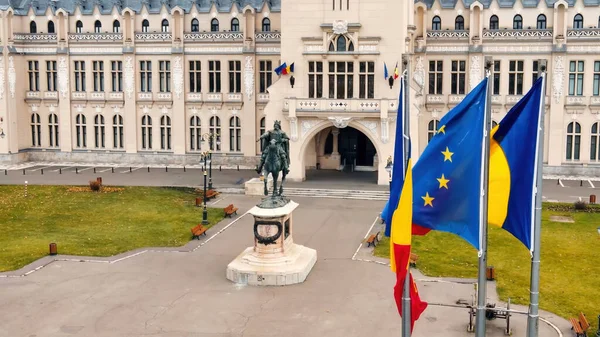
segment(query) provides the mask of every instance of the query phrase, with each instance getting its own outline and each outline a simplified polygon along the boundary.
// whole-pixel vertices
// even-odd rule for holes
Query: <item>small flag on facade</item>
[[[386,63],[384,61],[384,76],[385,80],[387,80],[389,76],[389,75]]]
[[[294,63],[288,66],[286,62],[285,62],[275,69],[274,68],[274,72],[278,75],[284,75],[289,74],[294,72]]]

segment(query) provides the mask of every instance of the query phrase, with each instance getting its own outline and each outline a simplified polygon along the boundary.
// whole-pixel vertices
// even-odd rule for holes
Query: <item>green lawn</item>
[[[18,269],[48,254],[48,245],[52,242],[57,243],[59,254],[65,254],[95,256],[110,256],[140,247],[161,246],[182,246],[191,239],[190,229],[202,220],[202,209],[194,207],[197,194],[192,190],[143,187],[126,187],[110,193],[86,192],[87,187],[74,187],[85,192],[70,192],[68,186],[28,186],[28,197],[24,197],[24,186],[0,186],[0,271],[5,271]],[[223,217],[223,209],[210,209],[208,214],[210,225],[217,224]]]
[[[540,304],[542,309],[555,313],[565,318],[574,317],[581,311],[585,313],[592,326],[591,331],[596,331],[598,322],[597,315],[600,314],[600,237],[597,232],[600,222],[600,213],[553,211],[545,209],[543,213],[541,259]],[[504,301],[509,297],[517,304],[529,305],[530,266],[530,253],[520,242],[507,232],[495,227],[490,227],[488,250],[488,265],[495,266],[498,292]],[[444,277],[463,277],[476,278],[477,270],[477,251],[456,235],[439,232],[431,232],[423,237],[413,236],[413,252],[419,255],[418,268],[426,275]],[[375,255],[389,258],[389,241],[386,237],[375,250]],[[573,218],[576,223],[559,223],[549,221],[550,215],[565,215]]]

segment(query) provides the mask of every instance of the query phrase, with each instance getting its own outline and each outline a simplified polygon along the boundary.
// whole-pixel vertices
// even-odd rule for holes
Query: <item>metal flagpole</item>
[[[476,317],[476,337],[485,337],[486,333],[486,319],[485,315],[486,311],[486,280],[488,228],[487,230],[488,218],[488,200],[489,168],[490,137],[491,121],[491,87],[490,74],[492,63],[492,57],[485,57],[485,61],[486,77],[488,77],[486,92],[486,97],[484,121],[484,137],[482,147],[482,167],[480,205],[480,247],[478,269],[478,287]]]
[[[397,119],[402,118],[403,126],[403,135],[402,133],[404,147],[403,152],[404,167],[403,174],[405,179],[406,175],[406,171],[408,168],[408,156],[410,149],[410,118],[409,101],[410,93],[409,83],[410,73],[410,61],[408,55],[404,55],[403,60],[403,64],[404,68],[402,80],[403,82],[403,90],[404,106],[402,107],[403,115],[401,116],[397,116]],[[411,337],[411,313],[410,284],[410,264],[409,264],[403,287],[402,306],[402,337]]]
[[[530,290],[530,301],[527,325],[527,337],[537,337],[539,332],[539,313],[538,315],[539,303],[540,259],[541,235],[542,195],[543,173],[544,120],[546,80],[546,67],[545,60],[538,60],[538,73],[543,79],[540,102],[540,114],[538,122],[537,146],[536,155],[537,164],[536,170],[535,203],[535,214],[532,239],[533,240],[532,251],[531,269]]]

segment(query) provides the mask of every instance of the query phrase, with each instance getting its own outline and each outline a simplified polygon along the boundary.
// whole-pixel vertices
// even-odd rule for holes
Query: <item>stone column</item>
[[[174,56],[172,64],[173,78],[173,92],[172,97],[173,101],[172,110],[172,148],[175,155],[184,155],[186,152],[186,129],[187,122],[185,105],[184,101],[185,97],[184,87],[183,58],[181,53],[178,55]],[[173,52],[175,53],[176,49],[174,47]]]
[[[127,153],[137,153],[137,144],[138,140],[137,135],[138,117],[138,107],[136,103],[137,93],[135,79],[135,61],[136,63],[135,55],[129,53],[124,56],[123,65],[125,91],[124,94],[124,107],[123,111],[124,125],[125,149]]]
[[[333,139],[333,148],[332,155],[339,155],[338,148],[339,133],[341,132],[337,128],[332,131]]]

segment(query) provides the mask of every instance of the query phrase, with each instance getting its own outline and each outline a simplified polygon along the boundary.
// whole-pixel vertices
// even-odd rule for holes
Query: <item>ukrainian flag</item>
[[[542,154],[538,153],[538,145],[540,141],[540,117],[543,112],[542,100],[544,80],[545,76],[541,76],[534,84],[528,93],[513,107],[496,127],[492,130],[490,142],[490,161],[488,222],[507,230],[528,248],[533,250],[533,236],[537,174],[537,157]]]

